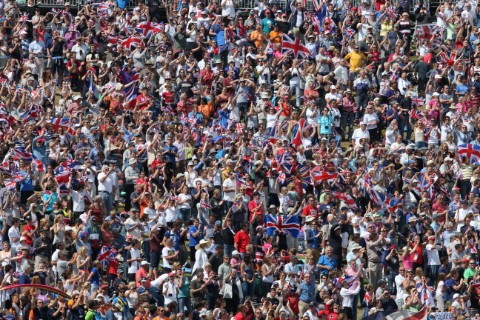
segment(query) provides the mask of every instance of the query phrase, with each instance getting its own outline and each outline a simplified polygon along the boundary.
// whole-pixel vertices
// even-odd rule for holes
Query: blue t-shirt
[[[20,173],[25,176],[25,178],[22,182],[20,186],[20,191],[34,191],[33,181],[32,181],[30,173],[29,175],[25,170],[21,170]]]
[[[90,281],[91,283],[92,284],[96,285],[100,285],[100,274],[97,268],[95,267],[94,266],[91,270],[91,273],[93,273],[93,275]]]
[[[171,238],[173,241],[173,246],[176,251],[178,251],[180,250],[181,240],[180,234],[172,231],[167,231],[165,235],[166,238]]]
[[[319,118],[318,122],[320,127],[320,134],[323,134],[328,135],[332,133],[332,128],[333,118],[329,115],[327,116],[323,115]]]
[[[456,87],[456,91],[461,94],[464,94],[468,92],[469,91],[469,87],[467,85],[463,84],[458,84]]]
[[[194,225],[193,225],[189,227],[189,246],[191,247],[195,247],[199,242],[202,238],[202,234],[200,232],[197,237],[194,237],[193,234],[197,232],[199,229]]]
[[[44,202],[49,200],[48,204],[47,202],[47,208],[44,210],[48,211],[52,211],[53,209],[53,204],[57,201],[58,197],[58,194],[55,192],[51,194],[44,194],[43,196],[43,200]]]
[[[317,264],[330,267],[329,268],[329,270],[321,269],[320,270],[321,273],[327,275],[329,272],[337,267],[337,263],[336,259],[332,256],[333,257],[329,258],[325,255],[324,255],[320,257]]]
[[[178,153],[178,149],[176,146],[172,145],[170,146],[166,145],[164,148],[164,151],[168,151],[165,155],[168,163],[175,163],[176,159],[176,154]]]
[[[308,285],[306,281],[303,281],[300,285],[301,293],[299,297],[299,301],[300,300],[307,303],[312,302],[314,301],[315,291],[315,282],[311,280],[309,284]]]

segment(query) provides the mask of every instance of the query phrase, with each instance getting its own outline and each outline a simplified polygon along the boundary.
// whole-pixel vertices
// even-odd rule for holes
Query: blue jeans
[[[353,133],[354,120],[355,116],[354,112],[343,112],[341,115],[341,123],[342,135],[342,139],[344,139],[347,134],[347,127],[348,129],[348,140],[350,140]]]
[[[185,223],[187,223],[190,219],[190,209],[179,209],[179,212],[181,216],[182,221]]]
[[[232,256],[231,255],[234,249],[234,245],[224,245],[224,255]]]
[[[252,300],[254,297],[254,293],[255,285],[254,287],[255,282],[254,280],[251,284],[247,281],[242,281],[242,288],[244,300],[245,300],[246,297],[250,297]]]
[[[191,309],[191,304],[190,299],[189,297],[186,297],[182,298],[177,298],[178,300],[179,312],[183,312],[182,313],[186,310],[190,311]]]
[[[438,277],[439,265],[427,265],[427,274],[429,278],[428,286],[433,286],[435,281]]]
[[[155,301],[157,306],[163,306],[164,302],[164,299],[162,294],[160,294],[160,290],[157,288],[153,286],[148,289],[148,290],[150,294],[153,298]]]
[[[107,213],[110,213],[113,207],[113,197],[111,193],[105,191],[101,191],[99,192],[102,200],[106,207]]]

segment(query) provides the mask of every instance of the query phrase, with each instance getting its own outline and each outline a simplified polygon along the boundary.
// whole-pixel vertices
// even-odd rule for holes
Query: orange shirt
[[[282,42],[283,33],[281,31],[275,32],[277,31],[273,30],[269,33],[270,39],[270,41],[275,44],[281,44]]]
[[[198,106],[197,111],[198,112],[202,113],[204,119],[210,119],[211,115],[213,112],[213,106],[211,102],[206,103],[208,104],[200,105]]]
[[[256,30],[251,33],[250,38],[254,43],[258,50],[259,49],[263,47],[263,43],[265,39],[265,35],[261,32],[257,32]]]

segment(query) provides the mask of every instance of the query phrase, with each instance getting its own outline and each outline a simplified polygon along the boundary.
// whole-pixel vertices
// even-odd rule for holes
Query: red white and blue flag
[[[61,165],[54,170],[54,174],[58,183],[68,183],[70,176],[70,171],[68,167],[66,166]]]
[[[37,172],[44,172],[45,170],[45,168],[43,162],[36,157],[32,154],[33,161],[32,159],[33,169]]]
[[[23,123],[27,123],[29,121],[33,119],[37,119],[40,115],[40,113],[41,111],[39,106],[35,104],[34,104],[26,111],[21,115],[20,114],[20,119],[21,119]]]
[[[335,172],[322,171],[320,167],[316,167],[312,169],[311,170],[311,174],[312,182],[313,182],[315,186],[318,182],[326,180],[332,180],[337,178],[339,173]]]
[[[102,247],[98,256],[97,255],[97,260],[105,264],[108,262],[109,262],[113,261],[118,253],[116,249],[112,247],[102,246]]]
[[[462,144],[457,147],[459,155],[465,156],[471,161],[469,162],[473,164],[477,163],[480,163],[480,147],[479,145],[467,144]]]
[[[294,58],[298,58],[300,56],[304,58],[310,57],[311,55],[310,51],[304,46],[298,38],[293,39],[288,36],[289,35],[283,34],[282,43],[282,53],[287,53],[291,52],[292,53]]]
[[[14,157],[15,156],[19,158],[19,159],[30,160],[32,159],[32,154],[28,152],[22,147],[15,147],[13,150]]]
[[[139,23],[136,27],[137,29],[141,33],[148,38],[155,34],[159,33],[162,29],[162,25],[158,23],[152,22],[145,22],[147,21]]]
[[[349,195],[348,194],[343,192],[339,192],[333,191],[331,193],[333,197],[342,201],[349,207],[354,210],[358,209],[354,199]]]
[[[267,236],[271,236],[277,233],[289,233],[292,237],[296,238],[300,238],[300,225],[299,220],[297,216],[286,216],[274,215],[266,214],[264,220],[266,228],[266,232]]]
[[[10,179],[6,179],[4,182],[5,187],[10,190],[15,188],[16,184],[16,182]]]
[[[52,118],[51,122],[54,130],[56,132],[61,128],[66,129],[64,130],[70,129],[71,124],[71,120],[68,118]]]
[[[417,96],[415,96],[411,98],[411,101],[413,105],[418,106],[423,106],[425,103],[425,99],[421,97]]]
[[[297,130],[293,138],[291,143],[294,148],[297,149],[298,147],[299,146],[303,144],[302,139],[302,134],[306,121],[303,117],[300,121],[299,121]]]
[[[126,39],[121,42],[121,46],[132,51],[138,46],[143,46],[143,39],[137,36],[130,36],[130,37]]]

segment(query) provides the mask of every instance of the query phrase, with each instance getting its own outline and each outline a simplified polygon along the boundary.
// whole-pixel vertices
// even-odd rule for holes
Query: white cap
[[[150,264],[148,262],[144,260],[144,262],[143,260],[140,264],[141,266],[148,265]]]

